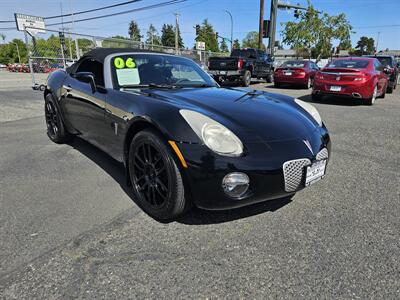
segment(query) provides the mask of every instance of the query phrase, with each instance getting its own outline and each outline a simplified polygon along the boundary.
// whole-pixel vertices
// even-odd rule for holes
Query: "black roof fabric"
[[[111,54],[115,53],[134,52],[141,52],[156,53],[165,54],[165,53],[153,51],[134,48],[98,48],[91,50],[84,55],[81,59],[84,58],[92,58],[92,59],[100,62],[103,63],[105,58],[106,57]]]
[[[154,53],[165,54],[167,53],[134,48],[96,48],[89,51],[82,56],[79,60],[69,67],[67,68],[67,72],[71,74],[71,73],[75,73],[77,67],[81,61],[85,59],[90,58],[101,63],[104,63],[104,59],[109,55],[115,53],[135,52],[146,53]]]

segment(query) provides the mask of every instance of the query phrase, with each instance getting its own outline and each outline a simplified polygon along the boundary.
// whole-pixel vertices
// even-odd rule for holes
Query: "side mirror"
[[[94,74],[90,72],[77,72],[74,77],[78,80],[82,82],[90,84],[91,87],[92,93],[95,93],[97,89],[96,88],[95,80],[94,78]]]

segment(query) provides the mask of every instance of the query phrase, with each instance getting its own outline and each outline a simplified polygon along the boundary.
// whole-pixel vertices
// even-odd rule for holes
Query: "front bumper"
[[[304,175],[301,168],[300,183],[295,189],[288,189],[288,184],[285,180],[283,166],[285,162],[303,158],[312,162],[317,160],[317,153],[325,148],[330,152],[331,144],[329,135],[326,128],[319,128],[315,134],[308,139],[312,145],[313,153],[306,147],[302,139],[286,141],[263,142],[247,143],[245,154],[240,157],[228,157],[215,154],[204,145],[181,143],[179,147],[188,165],[188,169],[183,169],[186,190],[196,206],[205,209],[214,210],[234,208],[268,200],[290,196],[304,187]],[[250,179],[249,189],[241,199],[234,199],[225,194],[222,188],[222,181],[225,175],[232,172],[244,172]]]

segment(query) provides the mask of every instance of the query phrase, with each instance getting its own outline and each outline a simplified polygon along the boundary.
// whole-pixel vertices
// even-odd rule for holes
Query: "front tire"
[[[140,132],[132,139],[129,152],[129,174],[135,195],[138,200],[139,204],[147,214],[156,219],[165,220],[174,218],[183,213],[189,205],[184,195],[184,187],[181,174],[173,158],[171,151],[164,138],[154,130],[147,129]]]
[[[58,108],[56,104],[52,95],[48,93],[45,98],[45,119],[47,127],[47,134],[50,139],[54,142],[60,144],[67,142],[71,139],[72,135],[68,133],[67,129],[66,129],[61,117],[61,113]]]
[[[273,75],[272,74],[268,74],[266,78],[266,82],[268,83],[272,83],[273,81]]]

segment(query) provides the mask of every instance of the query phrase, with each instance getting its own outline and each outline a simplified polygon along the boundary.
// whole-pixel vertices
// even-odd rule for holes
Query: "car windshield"
[[[233,49],[231,55],[231,57],[242,57],[247,58],[251,56],[255,56],[256,55],[255,50],[251,49]]]
[[[196,63],[189,59],[170,55],[156,54],[131,54],[117,55],[111,59],[111,72],[114,88],[119,89],[125,87],[152,87],[156,88],[169,87],[203,87],[216,86],[214,82],[209,75],[202,70]]]
[[[357,59],[348,59],[350,60],[345,59],[341,59],[339,60],[335,60],[328,64],[328,67],[331,68],[348,68],[359,69],[363,69],[367,67],[369,63],[369,61],[364,59],[365,60]]]
[[[388,66],[393,67],[392,60],[390,57],[378,57],[380,56],[376,57],[379,61],[384,67]]]
[[[286,61],[288,62],[284,62],[281,66],[282,67],[297,67],[301,68],[305,67],[305,64],[307,63],[300,61]]]

